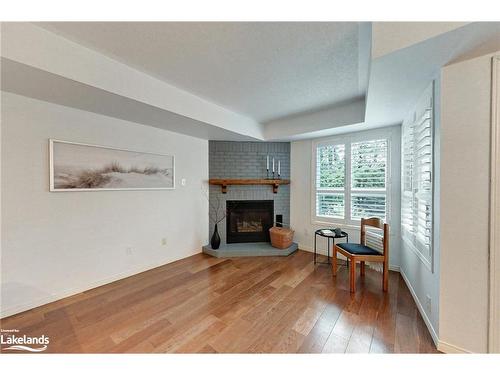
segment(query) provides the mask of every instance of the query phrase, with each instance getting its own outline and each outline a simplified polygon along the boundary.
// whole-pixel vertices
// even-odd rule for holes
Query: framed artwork
[[[50,139],[49,143],[50,163],[50,191],[54,192],[63,191],[89,191],[112,190],[162,190],[175,188],[175,167],[174,156],[161,154],[108,147]]]

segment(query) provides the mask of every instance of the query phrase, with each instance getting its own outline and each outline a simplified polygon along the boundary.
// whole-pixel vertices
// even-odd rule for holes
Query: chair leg
[[[365,274],[365,261],[361,261],[360,264],[360,272],[361,276],[364,276]]]
[[[355,293],[355,277],[356,277],[355,273],[356,267],[356,263],[354,258],[351,258],[349,263],[350,269],[350,291],[351,293]]]
[[[337,272],[337,251],[335,247],[336,246],[333,246],[332,257],[332,270],[333,276],[336,276]]]
[[[388,266],[384,261],[383,268],[383,291],[386,292],[388,291]]]

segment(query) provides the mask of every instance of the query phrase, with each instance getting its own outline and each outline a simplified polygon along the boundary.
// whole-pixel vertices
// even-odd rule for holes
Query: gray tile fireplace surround
[[[277,167],[277,161],[281,160],[281,178],[290,179],[290,142],[247,142],[209,141],[209,178],[266,178],[266,158],[268,154],[271,160],[274,156]],[[210,185],[209,191],[210,206],[217,205],[217,200],[220,200],[221,211],[226,210],[226,200],[274,200],[274,217],[279,214],[283,215],[283,223],[289,223],[290,213],[290,185],[281,185],[275,195],[271,186],[251,185],[231,185],[227,187],[227,193],[222,195],[220,186]],[[226,223],[224,219],[218,226],[221,242],[220,248],[216,251],[212,249],[209,244],[203,248],[203,252],[216,256],[239,256],[288,255],[297,249],[297,244],[288,249],[282,250],[273,248],[270,243],[262,242],[253,244],[249,243],[226,244]],[[209,239],[212,235],[214,223],[210,218]],[[211,214],[214,208],[210,207]]]

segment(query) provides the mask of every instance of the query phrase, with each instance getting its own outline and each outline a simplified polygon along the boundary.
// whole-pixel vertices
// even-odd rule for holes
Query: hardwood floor
[[[398,273],[390,272],[389,292],[384,294],[381,287],[381,274],[367,268],[365,278],[357,277],[357,294],[349,294],[348,270],[340,264],[337,278],[333,279],[330,266],[313,265],[311,253],[299,251],[288,257],[264,257],[220,259],[200,254],[1,320],[1,329],[19,329],[18,335],[45,335],[51,337],[47,352],[100,353],[116,352],[239,353],[437,353],[436,349],[406,285]]]

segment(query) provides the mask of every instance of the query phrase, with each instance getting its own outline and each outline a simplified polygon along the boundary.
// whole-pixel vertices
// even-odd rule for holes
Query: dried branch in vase
[[[218,195],[214,196],[212,201],[210,198],[209,190],[202,187],[203,193],[208,202],[210,208],[209,211],[209,218],[213,224],[217,224],[221,222],[226,218],[227,214],[227,210],[222,209],[221,199]],[[215,205],[213,201],[213,200],[215,200]]]

